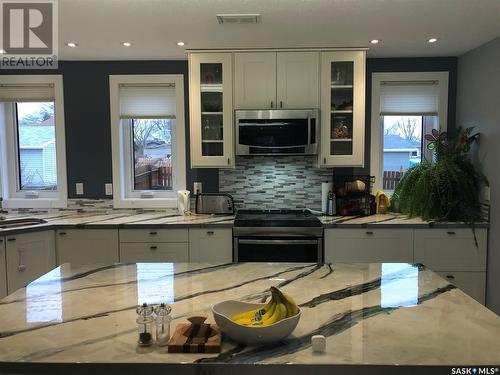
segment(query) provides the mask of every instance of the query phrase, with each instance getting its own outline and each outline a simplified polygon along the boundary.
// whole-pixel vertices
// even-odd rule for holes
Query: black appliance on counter
[[[306,211],[300,210],[239,210],[236,216],[233,229],[233,248],[234,262],[323,262],[323,228],[320,219]]]

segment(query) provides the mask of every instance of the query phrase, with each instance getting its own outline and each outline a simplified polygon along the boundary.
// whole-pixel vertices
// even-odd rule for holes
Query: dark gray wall
[[[112,166],[109,91],[109,75],[120,74],[184,74],[185,99],[186,139],[189,140],[188,69],[187,60],[180,61],[60,61],[58,70],[40,71],[1,71],[0,74],[63,74],[64,84],[67,172],[69,198],[105,198],[104,184],[112,181]],[[218,191],[218,170],[190,169],[189,142],[187,142],[187,188],[191,190],[193,181],[203,181],[204,192]],[[75,186],[77,182],[84,182],[84,196],[76,196]]]
[[[500,212],[498,208],[500,203],[500,174],[498,168],[500,157],[500,37],[490,42],[459,57],[458,64],[458,79],[457,112],[458,123],[465,127],[474,126],[481,133],[478,160],[483,171],[489,179],[491,195],[491,210],[488,253],[487,306],[500,315]]]

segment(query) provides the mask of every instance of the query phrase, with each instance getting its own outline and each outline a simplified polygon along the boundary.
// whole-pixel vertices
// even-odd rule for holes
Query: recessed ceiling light
[[[434,37],[428,39],[428,43],[434,43],[438,41],[438,39]]]
[[[126,47],[131,47],[133,44],[134,43],[128,42],[122,42],[122,45]]]
[[[78,46],[79,45],[75,42],[68,42],[65,44],[69,47],[74,48]]]
[[[176,43],[178,44],[176,45],[180,46],[184,46],[186,44],[184,42],[180,41]]]
[[[369,42],[372,44],[378,44],[380,41],[377,39],[373,39]]]

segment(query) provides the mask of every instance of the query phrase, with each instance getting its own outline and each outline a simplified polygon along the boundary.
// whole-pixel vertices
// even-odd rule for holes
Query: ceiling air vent
[[[260,23],[261,19],[261,14],[217,14],[216,17],[219,24],[255,24]]]

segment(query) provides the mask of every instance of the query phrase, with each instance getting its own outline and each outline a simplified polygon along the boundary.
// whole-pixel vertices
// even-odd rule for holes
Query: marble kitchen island
[[[145,263],[77,267],[66,263],[0,301],[0,373],[145,373],[150,371],[173,372],[177,374],[240,374],[299,374],[312,369],[314,374],[346,374],[363,372],[387,374],[406,368],[406,373],[437,373],[450,374],[450,367],[487,366],[496,369],[500,363],[500,318],[424,266],[405,264],[278,264],[254,263],[224,264]],[[209,310],[214,303],[229,299],[261,301],[272,284],[295,298],[302,311],[302,317],[293,334],[281,343],[263,347],[246,347],[224,338],[221,354],[167,354],[165,348],[153,347],[143,349],[137,347],[136,304],[166,302],[172,305],[173,327],[193,313],[209,313],[209,321],[214,322]],[[312,354],[309,338],[315,333],[327,336],[327,348],[325,354]],[[446,366],[429,368],[420,365]]]

